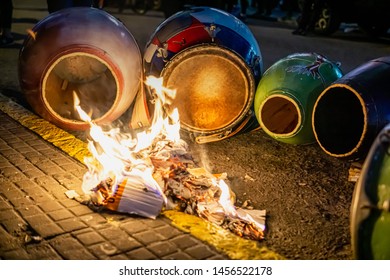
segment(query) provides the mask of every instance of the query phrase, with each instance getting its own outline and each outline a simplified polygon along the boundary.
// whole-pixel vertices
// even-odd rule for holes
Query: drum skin
[[[322,92],[314,105],[313,120],[313,130],[318,143],[323,150],[330,155],[342,159],[351,161],[364,160],[375,138],[382,128],[390,122],[390,85],[389,81],[390,73],[390,56],[374,59],[363,64],[354,69],[336,81]]]
[[[270,136],[278,141],[293,144],[306,144],[315,142],[315,138],[313,132],[311,124],[311,118],[313,110],[313,105],[322,91],[333,82],[342,76],[342,72],[338,64],[332,62],[325,57],[315,53],[294,53],[274,63],[264,74],[257,88],[254,103],[255,113],[262,129]]]
[[[51,14],[36,24],[30,32],[24,43],[19,56],[19,81],[24,96],[35,112],[45,119],[64,129],[75,130],[84,130],[89,128],[89,124],[81,120],[74,109],[75,93],[80,100],[80,107],[89,114],[97,124],[107,124],[120,117],[130,106],[140,88],[142,77],[142,57],[138,46],[134,38],[124,25],[115,18],[102,10],[86,7],[78,7],[60,10]]]
[[[159,25],[147,44],[144,53],[144,76],[164,77],[164,86],[178,90],[175,105],[179,110],[182,129],[195,135],[197,143],[217,141],[241,132],[249,131],[259,126],[253,112],[253,103],[256,86],[261,77],[263,69],[263,64],[259,45],[248,27],[237,18],[223,11],[208,7],[195,7],[175,14]]]
[[[375,259],[390,260],[390,153],[390,124],[383,128],[374,141],[364,162],[361,174],[355,187],[351,209],[351,235],[354,258],[359,259]]]

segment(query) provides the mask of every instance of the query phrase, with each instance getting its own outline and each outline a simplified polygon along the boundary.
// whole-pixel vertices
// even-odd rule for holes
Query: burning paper
[[[189,151],[187,143],[180,138],[180,125],[177,109],[167,113],[167,107],[174,96],[175,92],[162,87],[162,79],[149,77],[146,84],[153,88],[155,96],[155,110],[151,127],[136,135],[121,133],[118,128],[106,131],[92,122],[88,115],[82,110],[75,93],[75,108],[83,120],[89,122],[91,126],[90,133],[92,140],[88,145],[93,157],[85,160],[89,169],[83,179],[83,191],[90,195],[93,205],[116,211],[134,214],[154,219],[163,209],[177,209],[193,215],[197,215],[211,222],[221,226],[241,236],[256,240],[264,239],[264,212],[260,212],[261,219],[255,219],[245,211],[234,206],[234,195],[224,180],[224,176],[216,176],[210,173],[196,165]]]

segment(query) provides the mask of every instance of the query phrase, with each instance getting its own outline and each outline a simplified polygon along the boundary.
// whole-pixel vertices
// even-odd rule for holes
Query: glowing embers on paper
[[[90,124],[90,136],[89,149],[94,156],[85,160],[88,170],[83,179],[83,191],[90,196],[90,204],[96,207],[152,218],[156,218],[163,209],[175,209],[198,216],[229,230],[240,236],[255,240],[260,240],[264,238],[265,221],[265,211],[253,210],[253,217],[245,210],[234,207],[234,195],[224,180],[226,174],[214,175],[203,168],[197,166],[189,151],[187,143],[180,138],[180,125],[178,112],[175,108],[169,113],[166,108],[171,102],[175,95],[175,91],[167,89],[162,86],[162,79],[148,77],[146,84],[151,87],[154,95],[155,110],[151,127],[144,131],[135,135],[121,132],[117,128],[106,131],[92,122],[87,113],[82,110],[75,94],[75,108],[82,119]]]

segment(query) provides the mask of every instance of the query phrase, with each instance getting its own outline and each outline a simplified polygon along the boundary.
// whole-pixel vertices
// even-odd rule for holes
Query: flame
[[[139,133],[134,137],[131,133],[121,133],[119,129],[113,129],[105,131],[93,121],[89,115],[81,108],[79,99],[76,92],[73,92],[74,98],[74,106],[75,110],[79,115],[81,120],[89,123],[90,127],[89,133],[92,140],[89,141],[88,147],[92,154],[92,158],[86,158],[85,162],[88,168],[88,172],[84,175],[82,188],[85,193],[91,194],[96,187],[109,178],[113,189],[106,192],[115,193],[117,187],[122,182],[123,178],[132,178],[133,182],[138,182],[142,178],[145,184],[158,191],[164,197],[164,201],[166,205],[168,204],[162,188],[153,177],[155,168],[150,157],[150,147],[158,145],[159,141],[166,143],[168,141],[179,146],[183,143],[180,137],[180,128],[179,113],[177,108],[170,109],[171,102],[176,95],[176,91],[164,87],[162,78],[148,77],[145,83],[149,86],[154,97],[153,101],[155,109],[153,116],[152,125],[147,129]],[[223,179],[214,177],[212,183],[220,189],[221,193],[218,202],[226,215],[237,218],[243,219],[255,225],[264,231],[264,225],[257,223],[253,218],[242,211],[238,212],[232,202],[230,189]],[[163,151],[157,155],[164,159],[171,157]],[[103,199],[99,196],[98,200]]]

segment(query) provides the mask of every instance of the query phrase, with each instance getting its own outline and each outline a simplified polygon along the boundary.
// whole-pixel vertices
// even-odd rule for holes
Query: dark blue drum
[[[178,108],[180,116],[181,128],[193,135],[198,143],[203,143],[221,140],[241,132],[246,132],[260,127],[252,110],[255,90],[263,72],[263,63],[259,45],[248,27],[241,21],[235,17],[223,11],[214,8],[204,7],[196,7],[175,14],[160,24],[148,42],[144,54],[144,68],[145,76],[163,77],[165,87],[176,90],[176,97],[170,106]]]

